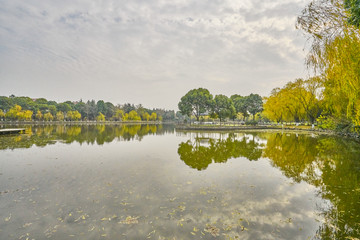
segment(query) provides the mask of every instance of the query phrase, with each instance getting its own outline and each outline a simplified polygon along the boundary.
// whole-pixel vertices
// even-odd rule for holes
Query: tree
[[[263,104],[261,96],[257,94],[250,94],[246,99],[247,112],[248,110],[253,116],[253,120],[255,120],[255,115],[263,110]]]
[[[96,120],[100,122],[104,122],[105,120],[105,115],[100,112],[96,118]]]
[[[269,119],[278,123],[279,123],[284,120],[286,113],[286,101],[282,96],[282,92],[280,88],[276,88],[272,90],[270,97],[266,98],[265,97],[264,111],[264,115]]]
[[[150,121],[156,121],[157,117],[157,115],[154,111],[150,116]]]
[[[230,97],[233,102],[235,109],[237,113],[241,113],[244,118],[244,119],[249,115],[247,107],[248,108],[247,104],[248,102],[246,101],[247,97],[245,97],[235,94]]]
[[[99,100],[96,104],[97,109],[97,113],[104,113],[106,112],[106,108],[105,103],[103,100]]]
[[[47,105],[48,103],[48,101],[44,98],[39,98],[35,100],[35,103],[38,104],[42,104]]]
[[[24,111],[24,119],[28,121],[31,121],[32,120],[33,112],[31,110],[28,110]]]
[[[118,109],[118,111],[117,109],[113,118],[114,120],[119,121],[123,120],[124,115],[124,111],[120,109]]]
[[[51,114],[51,115],[55,116],[57,111],[57,109],[55,105],[48,105],[48,108]]]
[[[77,111],[68,111],[66,115],[66,118],[71,121],[77,121],[81,119],[81,114]]]
[[[71,110],[71,106],[67,103],[60,103],[59,105],[58,103],[57,110],[63,112],[67,112]]]
[[[132,111],[132,110],[136,110],[136,109],[134,105],[134,104],[127,103],[125,104],[121,107],[125,113],[128,113]]]
[[[207,89],[201,88],[197,88],[199,89],[194,89],[189,91],[186,95],[182,97],[180,102],[178,104],[179,109],[183,115],[185,115],[189,116],[194,115],[196,118],[198,122],[202,113],[203,114],[211,110],[212,103],[213,97]]]
[[[226,118],[231,117],[235,112],[235,108],[232,101],[227,96],[223,95],[220,94],[215,96],[212,108],[212,112],[216,114],[216,115],[220,120],[220,125],[222,121],[222,120]]]
[[[17,105],[16,105],[11,108],[9,110],[5,115],[5,118],[10,120],[14,120],[18,118],[17,117],[18,113],[20,113],[22,109],[21,106]]]
[[[86,104],[81,100],[75,105],[74,109],[80,113],[83,118],[88,117],[87,114]]]
[[[42,120],[43,116],[43,115],[40,110],[38,110],[35,116],[36,119],[38,120]]]
[[[295,96],[300,103],[301,103],[309,121],[313,124],[315,122],[316,118],[320,116],[322,110],[321,105],[321,101],[322,95],[320,90],[322,86],[319,78],[311,78],[305,81],[301,79],[297,79],[294,83],[296,88],[296,91]]]
[[[53,119],[53,115],[49,112],[43,115],[45,116],[43,117],[45,121],[52,121]]]
[[[5,118],[5,114],[1,108],[0,110],[0,119],[4,119]]]
[[[311,41],[309,52],[307,59],[307,65],[312,68],[321,78],[321,82],[324,89],[324,101],[326,109],[330,116],[333,116],[341,122],[351,121],[353,125],[360,125],[360,56],[360,34],[359,25],[360,15],[359,0],[345,0],[344,2],[340,0],[313,0],[303,11],[301,16],[298,16],[297,27],[305,31]]]
[[[344,1],[345,5],[345,8],[349,11],[350,15],[348,17],[348,22],[353,25],[359,28],[360,26],[360,1],[358,0],[346,0]]]
[[[139,121],[141,120],[140,116],[138,114],[135,110],[132,110],[128,115],[128,120]]]
[[[115,106],[110,102],[105,102],[105,110],[104,114],[107,119],[109,119],[114,115],[115,111]]]
[[[63,121],[64,120],[64,116],[63,112],[60,111],[56,113],[56,120],[59,121]]]
[[[147,112],[145,112],[142,117],[142,120],[145,121],[149,121],[150,119],[150,114]]]
[[[12,107],[12,103],[10,98],[4,96],[0,96],[0,107],[3,111],[7,111]]]
[[[89,120],[95,120],[96,117],[98,113],[97,112],[97,107],[95,101],[96,100],[90,100],[92,101],[87,101],[86,106],[86,114]]]

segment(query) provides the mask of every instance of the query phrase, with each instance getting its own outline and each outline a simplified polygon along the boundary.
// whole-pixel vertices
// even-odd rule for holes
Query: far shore
[[[321,129],[315,126],[314,128],[308,125],[306,126],[302,125],[298,126],[292,125],[277,125],[273,124],[265,125],[222,125],[211,125],[181,124],[177,122],[171,121],[159,122],[161,121],[0,121],[0,125],[7,126],[41,125],[45,126],[50,125],[98,125],[102,124],[109,125],[124,125],[122,124],[135,125],[144,124],[153,125],[170,124],[175,125],[176,131],[200,131],[198,132],[207,131],[217,132],[242,131],[272,130],[277,130],[309,132],[332,135],[336,135],[344,137],[348,137],[356,139],[360,139],[360,133],[339,132],[333,130]]]
[[[146,124],[153,125],[166,124],[169,122],[151,121],[0,121],[0,125],[90,125],[107,124],[112,125],[131,124]]]

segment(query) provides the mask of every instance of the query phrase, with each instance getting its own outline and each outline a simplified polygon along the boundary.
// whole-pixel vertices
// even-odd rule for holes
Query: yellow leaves
[[[6,222],[10,221],[11,217],[11,212],[8,218],[7,216],[4,220]]]
[[[204,231],[209,233],[213,236],[215,237],[219,236],[220,230],[220,229],[215,226],[211,225],[208,224],[204,230]]]
[[[186,206],[184,206],[180,205],[179,207],[178,205],[178,209],[182,212],[186,210]]]
[[[118,222],[120,223],[129,225],[132,224],[137,224],[138,222],[138,218],[140,217],[136,217],[128,216],[125,220]]]

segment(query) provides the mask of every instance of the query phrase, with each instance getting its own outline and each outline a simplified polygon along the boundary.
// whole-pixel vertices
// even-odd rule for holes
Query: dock
[[[0,129],[0,135],[11,134],[16,134],[23,133],[25,132],[25,128],[19,128],[15,129]]]

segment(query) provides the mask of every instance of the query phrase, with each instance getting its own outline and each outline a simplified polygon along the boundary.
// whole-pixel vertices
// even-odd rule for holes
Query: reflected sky
[[[52,131],[33,131],[30,136],[21,135],[21,139],[48,140],[51,144],[33,144],[25,149],[22,140],[18,140],[20,148],[16,147],[15,139],[12,146],[2,147],[0,151],[0,207],[1,211],[0,228],[0,239],[153,239],[320,239],[349,236],[356,237],[358,233],[359,211],[356,207],[359,203],[359,177],[359,165],[354,160],[360,150],[353,142],[329,137],[263,132],[227,134],[207,133],[175,133],[172,127],[162,127],[144,134],[145,130],[138,136],[143,126],[132,132],[134,138],[125,138],[120,134],[122,126],[106,126],[101,133],[96,127],[85,130],[82,125],[79,130],[64,131],[60,134],[54,127]],[[199,149],[206,152],[203,159],[199,157],[184,161],[181,156],[196,156]],[[19,136],[7,136],[0,139],[2,143]],[[179,154],[179,150],[185,144],[192,146],[188,148]],[[108,141],[99,140],[105,131]],[[248,159],[256,153],[256,159]],[[193,167],[193,161],[200,161]],[[335,191],[343,186],[342,191]]]

